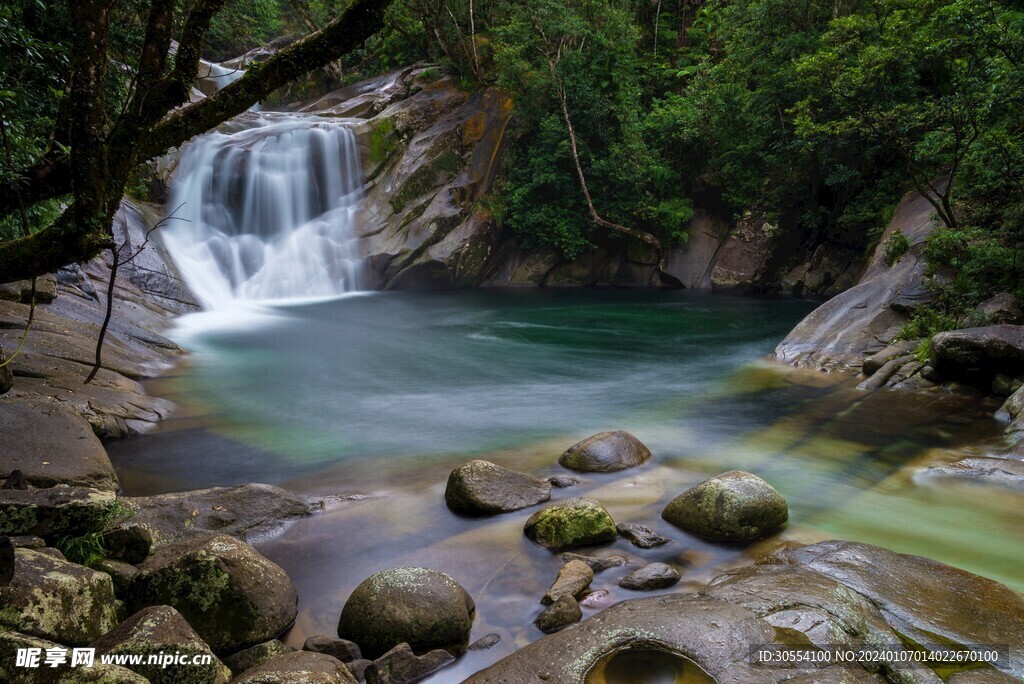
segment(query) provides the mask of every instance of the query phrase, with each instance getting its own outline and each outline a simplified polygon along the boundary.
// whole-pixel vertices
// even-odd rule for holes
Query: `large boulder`
[[[296,651],[276,656],[248,670],[231,680],[232,684],[357,684],[357,680],[351,675],[345,665],[335,658],[324,654],[307,651]]]
[[[445,574],[425,568],[407,567],[381,571],[364,580],[353,592],[343,607],[338,626],[338,636],[356,642],[366,658],[377,658],[401,643],[407,643],[418,653],[442,648],[456,655],[466,650],[476,607],[469,594],[453,579]]]
[[[998,373],[1013,376],[1024,375],[1024,326],[1004,324],[939,333],[932,338],[929,356],[931,364],[941,377],[976,384],[987,388]]]
[[[150,606],[134,614],[123,623],[103,636],[93,644],[98,655],[142,656],[139,663],[127,663],[126,667],[145,677],[153,684],[225,684],[231,677],[230,671],[213,655],[208,646],[195,632],[178,611],[168,606]],[[158,661],[150,664],[150,656],[183,656],[189,659],[189,664],[168,664]],[[207,664],[200,664],[204,656],[210,660]]]
[[[259,665],[279,655],[294,652],[298,649],[285,645],[282,641],[275,639],[242,650],[223,659],[224,664],[236,675]]]
[[[66,536],[79,537],[87,534],[101,531],[108,520],[115,500],[113,492],[61,485],[44,489],[17,490],[13,489],[0,489],[0,534],[13,536],[18,535],[33,535],[52,539]]]
[[[20,548],[15,550],[15,573],[10,583],[0,587],[0,628],[12,630],[73,646],[88,645],[117,624],[121,605],[115,598],[111,578],[105,574],[64,560],[48,553]]]
[[[785,499],[769,484],[755,475],[741,471],[731,471],[702,482],[673,499],[663,511],[662,517],[667,521],[702,538],[718,541],[744,541],[754,539],[773,532],[787,521],[788,509]]]
[[[52,403],[33,403],[0,398],[0,434],[5,436],[0,442],[0,478],[7,478],[13,470],[21,470],[30,485],[42,488],[65,484],[113,492],[118,489],[119,484],[105,449],[87,422],[80,417]]]
[[[223,534],[178,543],[159,551],[142,564],[128,591],[129,608],[134,611],[153,605],[170,605],[178,610],[216,654],[230,653],[274,638],[291,625],[297,615],[297,595],[293,585],[283,570],[243,542]]]
[[[553,550],[558,550],[614,542],[618,535],[615,523],[606,509],[595,499],[584,497],[577,497],[561,501],[534,513],[526,522],[524,532],[528,538],[540,545]]]
[[[449,509],[456,513],[464,515],[486,515],[519,510],[549,500],[552,483],[510,470],[484,460],[473,460],[453,470],[449,477],[445,493],[445,500]]]
[[[986,322],[991,325],[1006,324],[1019,324],[1024,323],[1024,313],[1019,302],[1016,297],[1009,293],[1004,292],[995,295],[981,303],[977,308],[979,313],[984,317]]]
[[[647,447],[629,432],[620,430],[612,432],[602,432],[589,437],[577,443],[564,452],[559,459],[559,465],[580,472],[615,472],[638,466],[650,460],[652,454]]]
[[[11,684],[150,684],[149,680],[122,666],[102,663],[97,657],[91,667],[80,665],[73,668],[68,665],[52,668],[44,665],[45,653],[51,649],[65,649],[70,663],[71,651],[66,645],[13,631],[0,631],[0,681]],[[21,649],[39,649],[40,666],[36,668],[29,668],[18,666],[17,655]]]

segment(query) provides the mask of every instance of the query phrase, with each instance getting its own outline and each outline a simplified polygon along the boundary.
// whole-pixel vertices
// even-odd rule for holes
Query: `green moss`
[[[584,499],[571,499],[538,512],[531,517],[526,524],[525,533],[532,539],[543,546],[553,549],[563,549],[596,544],[613,542],[617,537],[617,531],[614,522],[606,510],[596,501]]]
[[[376,166],[387,160],[398,147],[398,140],[394,133],[394,124],[392,120],[388,119],[383,121],[370,132],[370,153],[369,157],[372,166]]]

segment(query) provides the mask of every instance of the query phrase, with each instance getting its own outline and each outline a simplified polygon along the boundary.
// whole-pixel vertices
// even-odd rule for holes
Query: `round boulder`
[[[387,569],[368,577],[353,591],[342,611],[338,627],[338,636],[358,643],[365,658],[376,659],[400,643],[408,643],[416,653],[421,653],[440,648],[457,655],[465,650],[475,614],[475,605],[471,597],[457,582],[447,575],[433,570],[415,567]]]
[[[341,661],[325,654],[306,651],[295,651],[275,656],[252,668],[248,669],[231,681],[231,684],[258,684],[281,683],[324,684],[356,684],[356,680]]]
[[[128,604],[135,612],[147,606],[168,605],[178,610],[216,654],[231,653],[277,637],[294,621],[297,613],[297,594],[289,578],[282,569],[239,540],[221,534],[182,542],[163,548],[141,565],[128,590]]]
[[[595,499],[584,497],[577,497],[564,500],[538,511],[529,518],[523,532],[533,541],[549,549],[556,550],[613,542],[617,539],[616,525],[607,510]]]
[[[449,509],[458,514],[475,516],[502,513],[521,509],[549,500],[552,483],[510,470],[484,460],[473,460],[453,470],[449,477],[445,493],[445,500]]]
[[[638,466],[648,461],[651,457],[651,451],[632,434],[626,431],[620,430],[612,432],[601,432],[585,439],[572,446],[561,455],[558,462],[562,466],[578,472],[615,472]]]
[[[674,525],[705,539],[720,541],[743,541],[753,539],[772,532],[784,524],[788,518],[788,508],[785,499],[769,484],[755,475],[741,471],[731,471],[702,482],[672,500],[663,511],[662,517]]]

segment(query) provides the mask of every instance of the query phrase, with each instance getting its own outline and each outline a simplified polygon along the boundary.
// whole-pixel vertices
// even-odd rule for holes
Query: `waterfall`
[[[172,179],[169,209],[176,210],[159,235],[185,281],[208,308],[222,308],[240,300],[288,299],[331,296],[359,289],[358,259],[354,249],[354,222],[362,192],[361,168],[354,133],[336,119],[282,113],[249,113],[229,124],[229,128],[208,133],[185,147]]]

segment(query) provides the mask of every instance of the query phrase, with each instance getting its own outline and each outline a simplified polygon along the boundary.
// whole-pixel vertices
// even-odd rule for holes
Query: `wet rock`
[[[1016,458],[1008,454],[1004,457],[968,457],[953,462],[930,466],[923,473],[923,477],[961,480],[991,484],[1017,490],[1024,490],[1024,458]]]
[[[921,366],[916,360],[916,356],[910,354],[894,358],[888,361],[866,380],[858,385],[858,389],[873,391],[889,384],[893,384],[907,378],[913,371]],[[912,365],[916,367],[911,369]]]
[[[991,325],[1008,324],[1019,325],[1024,322],[1024,313],[1018,300],[1012,294],[1004,292],[995,295],[981,303],[977,308],[978,312],[984,317],[986,322]]]
[[[228,536],[218,535],[177,543],[156,553],[141,566],[129,589],[128,600],[130,609],[136,611],[151,605],[170,605],[177,609],[217,654],[230,653],[277,637],[294,621],[297,611],[297,596],[291,581],[280,567],[265,558],[245,543]]]
[[[626,538],[634,545],[640,548],[651,548],[663,545],[669,543],[671,540],[656,533],[648,527],[635,523],[618,523],[617,528],[620,535]]]
[[[602,432],[589,437],[572,446],[561,455],[558,462],[564,467],[580,472],[614,472],[636,467],[650,460],[652,454],[647,447],[629,432],[621,430],[613,432]]]
[[[97,655],[143,655],[142,663],[125,665],[130,669],[146,678],[153,684],[191,684],[226,683],[231,677],[230,672],[212,653],[210,649],[176,610],[168,606],[152,606],[138,612],[94,643]],[[147,664],[148,656],[161,654],[180,654],[193,658],[199,656],[210,656],[212,660],[209,665],[179,665]]]
[[[786,502],[780,494],[766,482],[753,474],[740,471],[731,471],[707,480],[688,490],[671,501],[663,511],[662,517],[667,521],[702,538],[719,541],[743,541],[753,539],[770,533],[782,526],[788,519],[788,510]]]
[[[862,372],[867,376],[872,376],[888,362],[896,358],[913,354],[922,341],[918,340],[902,340],[889,345],[884,349],[869,356],[864,362],[862,368]]]
[[[103,534],[103,544],[106,555],[110,558],[134,565],[140,564],[148,558],[153,548],[153,534],[145,524],[134,522],[135,517],[123,521],[113,528],[106,530]]]
[[[932,338],[930,350],[930,363],[943,378],[956,380],[988,388],[996,374],[1024,375],[1024,327],[1012,325],[995,325],[940,333]]]
[[[630,573],[620,580],[619,586],[631,590],[642,591],[667,588],[677,583],[680,579],[679,573],[672,567],[664,563],[651,563]]]
[[[0,489],[0,533],[12,535],[33,535],[52,539],[67,536],[77,537],[100,531],[108,518],[108,512],[115,499],[114,493],[78,487],[60,485],[44,489],[19,490],[15,489]]]
[[[0,300],[4,300],[26,304],[30,303],[34,297],[36,304],[50,304],[58,295],[57,282],[53,275],[47,274],[36,279],[34,294],[32,280],[24,280],[0,284]]]
[[[500,635],[493,633],[485,635],[470,645],[467,650],[470,651],[480,651],[487,650],[498,644],[501,640]]]
[[[223,659],[224,664],[228,667],[235,676],[260,665],[279,655],[295,652],[297,650],[275,639],[242,650]]]
[[[52,403],[31,403],[0,398],[0,433],[5,437],[0,443],[0,477],[7,478],[12,471],[20,470],[33,487],[47,488],[62,484],[113,492],[119,487],[118,481],[105,450],[89,425],[80,417]]]
[[[557,550],[613,542],[617,537],[617,531],[614,522],[605,508],[596,500],[584,497],[577,497],[558,502],[535,513],[528,520],[524,529],[526,536],[540,545],[553,550]]]
[[[550,499],[551,487],[550,483],[502,467],[484,460],[473,460],[453,470],[449,477],[445,493],[445,500],[449,509],[458,514],[474,516],[502,513],[529,507]]]
[[[570,624],[580,621],[582,617],[582,610],[574,597],[566,594],[562,596],[548,607],[539,615],[534,624],[542,631],[546,633],[552,633]]]
[[[351,641],[326,635],[316,635],[307,638],[303,646],[303,650],[324,653],[346,663],[363,658],[358,645]]]
[[[568,488],[580,484],[580,480],[566,476],[554,476],[547,479],[553,487],[562,488]]]
[[[358,659],[344,664],[355,680],[360,681],[360,682],[365,681],[365,670],[374,662],[366,659]]]
[[[332,657],[324,654],[307,651],[295,651],[275,656],[264,662],[243,672],[231,680],[231,684],[357,684],[357,680],[352,676],[344,664]]]
[[[605,557],[598,557],[585,555],[569,552],[559,554],[559,557],[565,564],[574,560],[579,560],[585,562],[595,573],[599,573],[610,568],[623,566],[628,564],[628,560],[625,556],[619,555],[613,555]]]
[[[66,649],[70,661],[71,649],[66,645],[13,631],[0,631],[0,681],[12,684],[150,684],[147,679],[124,667],[104,664],[97,658],[91,668],[79,667],[72,669],[66,667],[54,668],[43,666],[46,650],[51,649]],[[17,666],[17,655],[18,649],[41,649],[40,668],[29,669]]]
[[[377,658],[401,643],[408,643],[415,652],[422,652],[442,648],[456,655],[465,650],[475,613],[475,604],[467,592],[448,575],[428,569],[411,567],[390,569],[374,574],[359,585],[346,602],[339,620],[338,635],[357,643],[366,657]]]
[[[93,568],[110,576],[113,583],[114,595],[122,599],[126,597],[128,588],[138,571],[136,567],[127,563],[111,559],[103,558],[92,565]]]
[[[408,644],[403,643],[398,645],[371,663],[363,672],[367,684],[413,684],[425,679],[454,661],[454,656],[444,649],[435,649],[422,656],[416,656]]]
[[[88,645],[116,625],[119,617],[111,579],[105,574],[31,549],[15,549],[15,574],[7,586],[0,586],[0,628],[8,629],[74,646]]]
[[[231,487],[222,487],[144,497],[122,497],[122,501],[135,512],[135,516],[123,523],[122,527],[142,527],[150,532],[154,551],[184,540],[215,534],[229,535],[245,541],[252,541],[283,528],[286,524],[309,514],[310,506],[304,498],[275,486],[250,483]]]
[[[613,601],[611,592],[604,590],[597,590],[586,593],[579,601],[580,606],[593,609],[608,607]]]
[[[542,603],[547,604],[555,603],[560,598],[565,595],[577,597],[590,585],[594,577],[594,572],[585,562],[578,560],[572,560],[564,565],[559,572],[557,579],[542,599]]]

